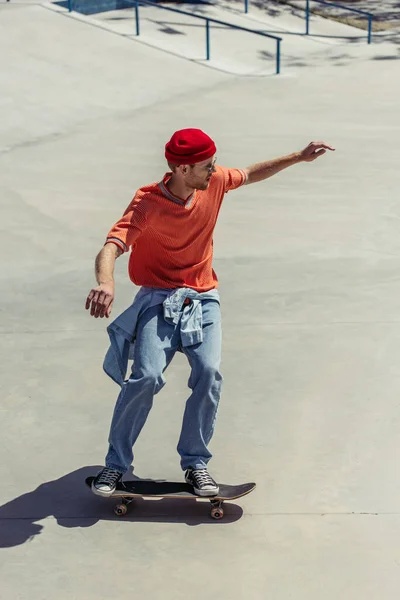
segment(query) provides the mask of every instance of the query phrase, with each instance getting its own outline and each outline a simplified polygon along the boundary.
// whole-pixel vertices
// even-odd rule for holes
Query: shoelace
[[[119,473],[118,472],[114,470],[109,468],[105,468],[102,472],[98,480],[98,483],[113,484],[117,481],[119,477]]]
[[[208,485],[215,486],[215,483],[211,477],[206,469],[199,469],[201,470],[196,470],[192,472],[194,478],[197,486],[204,486]]]

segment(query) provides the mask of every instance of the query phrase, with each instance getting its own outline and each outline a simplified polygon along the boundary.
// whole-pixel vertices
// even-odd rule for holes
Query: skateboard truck
[[[210,498],[210,502],[212,507],[210,511],[210,515],[213,519],[218,520],[222,519],[224,515],[223,504],[224,500],[218,500]],[[121,502],[114,506],[114,515],[121,517],[126,515],[128,510],[128,506],[134,501],[134,498],[123,497]]]

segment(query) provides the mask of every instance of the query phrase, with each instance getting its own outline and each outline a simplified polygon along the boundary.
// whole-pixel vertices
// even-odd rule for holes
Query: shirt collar
[[[170,200],[180,205],[185,206],[191,203],[195,193],[194,191],[186,200],[181,199],[176,196],[168,189],[167,184],[171,177],[173,173],[169,172],[165,174],[165,175],[162,181],[159,182],[158,185],[162,194]]]

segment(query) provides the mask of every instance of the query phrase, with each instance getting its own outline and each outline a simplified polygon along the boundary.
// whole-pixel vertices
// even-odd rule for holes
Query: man
[[[302,162],[311,162],[333,148],[322,142],[312,142],[303,151],[241,169],[227,169],[216,165],[216,146],[210,137],[199,129],[186,129],[175,132],[165,147],[165,154],[170,170],[161,181],[139,189],[122,217],[109,232],[104,246],[96,259],[95,269],[98,286],[90,290],[85,306],[95,318],[109,317],[114,299],[114,264],[117,257],[131,248],[129,263],[129,277],[140,289],[132,305],[108,327],[111,344],[104,363],[104,369],[121,387],[112,419],[106,465],[95,478],[92,487],[94,493],[109,497],[133,460],[133,447],[152,407],[154,395],[160,391],[165,382],[163,374],[177,350],[184,352],[191,367],[189,386],[192,392],[186,403],[181,433],[177,448],[186,480],[200,496],[218,495],[219,487],[208,472],[207,465],[211,457],[208,448],[214,429],[222,382],[220,371],[221,335],[220,309],[217,277],[212,268],[213,232],[225,193],[244,185],[261,181],[292,165]],[[132,373],[125,380],[128,358],[133,358]]]

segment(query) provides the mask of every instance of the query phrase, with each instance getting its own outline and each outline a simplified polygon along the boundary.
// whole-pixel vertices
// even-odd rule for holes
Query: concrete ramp
[[[183,60],[175,56],[133,41],[123,35],[114,35],[79,15],[72,19],[67,12],[51,5],[26,5],[4,4],[0,13],[0,113],[8,116],[0,121],[0,151],[62,133],[86,121],[122,111],[130,112],[194,90],[212,86],[227,79],[226,75]]]
[[[382,44],[359,44],[360,58],[313,61],[324,44],[310,41],[315,54],[303,55],[302,37],[293,37],[292,57],[306,66],[284,65],[282,77],[233,77],[162,50],[148,47],[147,42],[104,30],[109,24],[51,11],[43,6],[0,4],[0,141],[0,343],[0,598],[11,600],[205,600],[399,600],[400,481],[398,474],[399,439],[400,273],[399,135],[399,61],[382,58]],[[123,520],[114,516],[111,502],[91,494],[83,481],[103,463],[111,415],[118,388],[101,370],[108,343],[105,320],[90,318],[83,305],[94,282],[94,260],[110,227],[122,213],[138,187],[161,178],[166,168],[162,147],[175,128],[199,126],[216,139],[219,164],[239,168],[302,149],[312,139],[324,139],[337,150],[310,164],[299,164],[266,181],[230,192],[224,201],[215,235],[215,269],[219,276],[223,318],[223,391],[212,449],[211,473],[219,482],[257,481],[257,491],[226,507],[225,521],[211,521],[206,504],[139,501]],[[180,352],[166,372],[167,386],[161,391],[135,448],[135,475],[141,478],[183,480],[176,448],[188,389],[189,365]],[[128,307],[137,289],[127,277],[127,255],[117,260],[114,317]],[[236,49],[227,45],[221,48],[229,58]],[[347,52],[331,42],[332,52]]]
[[[275,74],[276,40],[214,23],[210,22],[210,60],[206,61],[206,29],[205,18],[226,22],[230,24],[281,38],[282,75],[292,74],[299,67],[323,67],[330,63],[342,65],[355,60],[368,60],[377,54],[398,56],[395,44],[384,43],[384,37],[375,36],[380,43],[367,46],[367,32],[357,28],[312,15],[310,29],[311,35],[306,36],[304,12],[290,6],[268,3],[269,9],[252,6],[250,14],[243,14],[243,2],[228,2],[223,0],[215,4],[167,3],[154,6],[141,5],[139,11],[140,35],[136,37],[136,21],[134,8],[99,13],[91,16],[114,31],[143,43],[159,48],[213,68],[238,75],[253,75],[263,76]],[[159,7],[174,8],[191,14],[192,16],[175,13]]]

